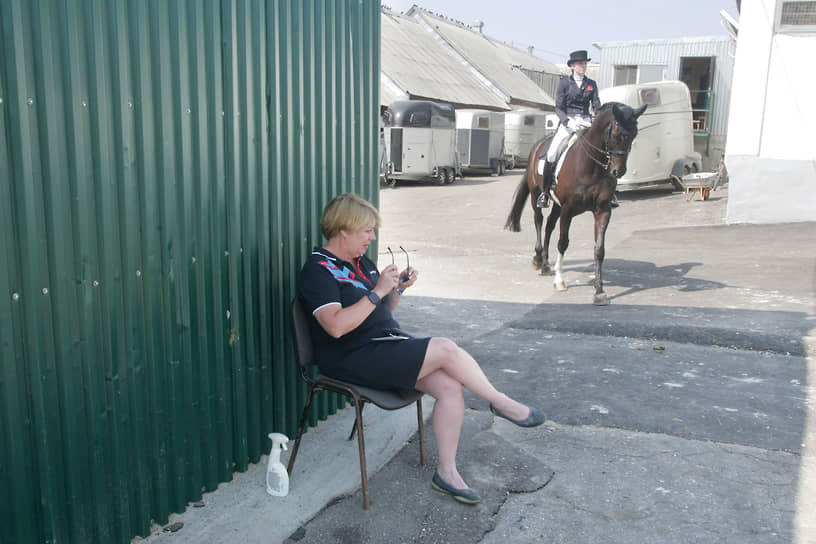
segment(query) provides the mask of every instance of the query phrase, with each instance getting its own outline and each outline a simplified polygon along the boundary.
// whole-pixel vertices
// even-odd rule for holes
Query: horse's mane
[[[628,105],[618,102],[611,101],[603,104],[596,114],[596,118],[600,120],[603,115],[608,114],[611,118],[613,115],[612,110],[613,106],[617,106],[624,115],[623,123],[627,131],[637,127],[636,122],[636,118],[632,115],[633,109]]]
[[[610,101],[603,104],[597,113],[597,115],[599,115],[604,112],[607,111],[611,111],[613,105],[621,106],[625,105],[619,102]]]

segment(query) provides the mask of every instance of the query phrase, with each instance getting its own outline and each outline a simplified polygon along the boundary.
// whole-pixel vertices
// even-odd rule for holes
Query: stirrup
[[[549,205],[548,199],[546,193],[542,191],[538,197],[536,204],[538,208],[547,208]]]
[[[554,187],[549,190],[549,196],[552,201],[559,206],[561,206],[561,202],[559,200],[556,196]]]
[[[615,195],[613,193],[613,196],[610,202],[611,209],[612,208],[616,208],[620,206],[620,204],[617,199]]]

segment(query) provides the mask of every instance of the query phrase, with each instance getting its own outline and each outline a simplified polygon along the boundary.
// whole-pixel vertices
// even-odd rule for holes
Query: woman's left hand
[[[400,274],[399,279],[398,289],[405,289],[411,286],[416,282],[418,275],[418,271],[412,267],[409,267]]]

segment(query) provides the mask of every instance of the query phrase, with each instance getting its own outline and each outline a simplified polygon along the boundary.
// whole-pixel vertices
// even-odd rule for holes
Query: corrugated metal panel
[[[413,97],[446,102],[459,106],[498,109],[509,109],[507,103],[481,81],[474,73],[455,58],[441,41],[437,39],[413,18],[396,14],[384,8],[382,11],[381,24],[382,71],[404,92]],[[393,100],[382,104],[389,105]]]
[[[415,6],[408,11],[408,15],[425,24],[454,48],[456,52],[460,55],[505,96],[508,103],[525,105],[538,108],[550,106],[554,106],[554,100],[533,82],[520,70],[514,66],[506,51],[507,46],[499,42],[495,43],[483,35],[459,23],[439,17]]]
[[[711,125],[712,134],[723,137],[727,131],[735,46],[733,40],[728,37],[704,37],[702,38],[689,38],[620,42],[608,42],[595,44],[600,50],[600,58],[601,72],[598,79],[599,87],[604,88],[613,85],[614,65],[665,65],[668,79],[680,79],[680,65],[682,57],[716,57],[713,81],[714,103],[714,118]]]
[[[218,0],[111,3],[101,0],[32,3],[25,0],[0,1],[0,242],[5,263],[0,276],[0,542],[112,543],[148,533],[151,519],[159,523],[260,458],[268,446],[264,435],[273,430],[294,434],[304,395],[291,354],[287,313],[301,264],[313,245],[322,241],[317,224],[323,205],[338,192],[353,191],[377,204],[377,136],[379,3],[354,0]],[[334,412],[341,400],[322,395],[315,418]]]

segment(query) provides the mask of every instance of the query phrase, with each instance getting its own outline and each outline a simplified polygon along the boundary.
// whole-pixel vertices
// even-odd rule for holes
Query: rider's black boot
[[[547,208],[549,204],[549,190],[552,184],[553,178],[553,164],[545,160],[542,177],[542,190],[537,200],[537,206],[540,208]]]
[[[610,205],[612,208],[616,208],[620,206],[615,194],[613,193],[612,199],[611,200]]]

